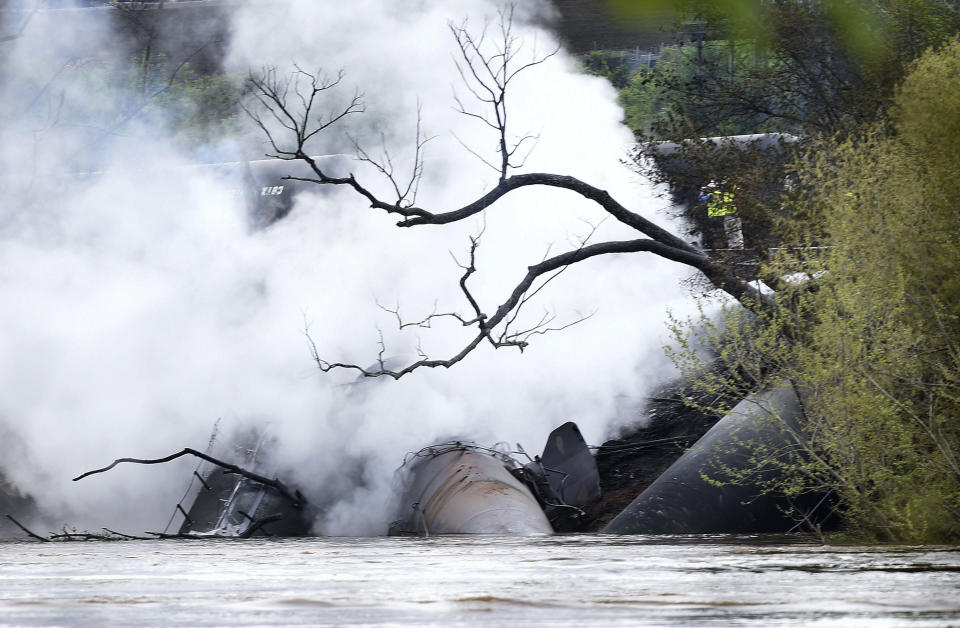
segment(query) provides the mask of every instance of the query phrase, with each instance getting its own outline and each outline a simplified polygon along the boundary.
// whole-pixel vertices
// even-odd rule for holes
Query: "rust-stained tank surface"
[[[539,503],[524,483],[515,477],[511,471],[520,467],[510,456],[492,449],[457,442],[425,448],[406,461],[400,471],[403,487],[398,512],[398,519],[391,524],[390,534],[439,535],[459,534],[524,535],[552,534],[553,530]]]

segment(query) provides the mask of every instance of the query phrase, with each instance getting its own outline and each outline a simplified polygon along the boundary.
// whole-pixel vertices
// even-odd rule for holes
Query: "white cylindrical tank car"
[[[423,449],[404,465],[403,472],[407,480],[398,514],[400,518],[391,525],[391,534],[441,535],[446,534],[484,534],[519,535],[552,534],[553,530],[543,510],[528,488],[510,472],[509,467],[517,467],[511,458],[494,450],[463,443],[452,443]]]

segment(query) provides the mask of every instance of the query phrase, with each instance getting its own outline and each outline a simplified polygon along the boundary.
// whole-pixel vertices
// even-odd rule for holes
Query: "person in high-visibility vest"
[[[709,217],[720,217],[737,213],[737,209],[734,199],[734,195],[732,191],[717,191],[710,194],[707,206],[707,212]]]
[[[743,249],[744,243],[741,218],[737,215],[738,210],[735,200],[736,185],[723,191],[719,187],[715,181],[711,181],[709,185],[701,189],[700,202],[706,202],[708,218],[723,218],[723,225],[726,238],[726,247],[733,249]]]

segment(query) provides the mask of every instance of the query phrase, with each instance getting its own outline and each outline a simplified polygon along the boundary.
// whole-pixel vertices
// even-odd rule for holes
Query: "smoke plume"
[[[600,258],[572,267],[529,305],[526,317],[535,322],[545,309],[558,313],[558,323],[594,312],[584,323],[535,340],[524,353],[482,347],[452,370],[420,370],[398,381],[355,382],[350,372],[322,374],[313,363],[304,333],[306,327],[323,357],[366,365],[376,360],[380,329],[389,355],[447,357],[467,343],[472,331],[453,323],[399,333],[395,318],[375,305],[397,306],[412,320],[437,311],[466,311],[452,254],[465,260],[469,236],[485,229],[471,286],[490,310],[546,251],[560,252],[596,226],[595,240],[635,236],[581,197],[559,190],[525,189],[510,194],[479,218],[461,225],[405,229],[346,190],[320,189],[301,194],[289,216],[264,229],[251,229],[234,181],[190,165],[197,155],[170,141],[162,119],[154,113],[110,130],[118,90],[96,88],[95,51],[108,49],[115,35],[103,20],[63,29],[52,12],[30,24],[21,39],[3,44],[0,151],[4,200],[0,210],[0,432],[0,472],[54,519],[92,528],[156,529],[165,523],[193,468],[191,462],[159,467],[125,467],[72,484],[69,478],[123,456],[156,457],[190,446],[202,449],[217,418],[225,428],[265,425],[276,439],[269,456],[277,471],[301,487],[318,509],[316,533],[371,535],[385,531],[392,474],[406,453],[447,437],[518,443],[537,453],[551,428],[575,419],[594,445],[631,418],[618,415],[618,398],[638,399],[672,373],[662,356],[666,307],[683,312],[690,302],[678,283],[689,271],[648,255]],[[301,1],[244,4],[234,10],[224,69],[236,76],[275,66],[281,74],[298,66],[345,77],[323,105],[331,108],[362,91],[367,112],[346,119],[342,128],[375,150],[382,138],[401,167],[410,167],[418,107],[428,142],[418,205],[436,209],[460,207],[495,185],[498,176],[462,146],[493,156],[497,139],[482,124],[455,111],[453,93],[472,106],[452,59],[456,51],[448,22],[495,30],[498,5],[491,0],[330,3]],[[562,51],[521,76],[510,96],[510,128],[540,137],[522,170],[574,175],[601,188],[655,222],[665,201],[619,162],[632,139],[609,83],[578,71],[577,61]],[[531,0],[517,6],[515,31],[529,50],[550,51],[558,41],[546,27],[550,5]],[[314,154],[343,152],[344,132],[317,138]],[[243,141],[256,143],[242,158],[260,158],[271,150],[253,128]],[[375,183],[376,174],[359,162],[348,164],[356,176]]]

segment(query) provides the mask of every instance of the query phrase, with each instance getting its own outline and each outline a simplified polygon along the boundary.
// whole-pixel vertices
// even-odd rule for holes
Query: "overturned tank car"
[[[193,473],[184,499],[193,494],[192,504],[188,510],[183,507],[183,499],[177,506],[168,528],[172,525],[178,513],[183,517],[175,536],[196,537],[230,537],[247,538],[255,536],[303,536],[309,533],[309,525],[305,511],[306,501],[298,491],[291,492],[276,480],[270,481],[246,470],[259,470],[265,465],[258,458],[270,441],[263,433],[255,431],[236,439],[233,445],[234,456],[242,459],[241,472],[233,465],[226,466],[204,460]]]
[[[292,210],[300,194],[308,192],[316,194],[327,194],[330,190],[311,182],[317,175],[304,161],[280,159],[262,159],[257,160],[208,163],[152,169],[149,176],[169,179],[172,186],[182,179],[197,176],[218,182],[228,189],[238,208],[242,208],[249,226],[253,231],[266,229],[287,216]],[[85,172],[75,172],[57,177],[55,182],[62,194],[69,195],[104,176],[105,172],[96,170]],[[348,169],[346,156],[339,154],[310,156],[313,160],[325,169],[341,171]],[[171,189],[179,189],[179,184]]]
[[[829,494],[811,493],[789,500],[785,495],[768,489],[782,476],[781,464],[790,464],[790,456],[798,456],[800,428],[798,422],[801,409],[800,400],[791,385],[781,386],[747,396],[645,489],[618,515],[600,531],[611,534],[672,534],[785,533],[826,527],[834,523]]]
[[[253,229],[263,229],[287,216],[294,206],[297,195],[304,192],[325,193],[325,189],[309,181],[317,176],[305,162],[279,159],[266,159],[226,164],[219,166],[225,174],[233,168],[236,172],[232,173],[234,180],[239,171],[243,197],[249,223]],[[346,170],[346,157],[342,155],[322,155],[311,157],[325,168],[335,168]]]
[[[401,486],[397,518],[390,526],[390,535],[438,535],[457,534],[526,535],[549,534],[570,528],[583,514],[582,508],[600,497],[599,477],[595,463],[576,425],[569,421],[552,432],[542,454],[523,464],[504,448],[492,448],[456,441],[429,446],[409,456],[397,472]]]

